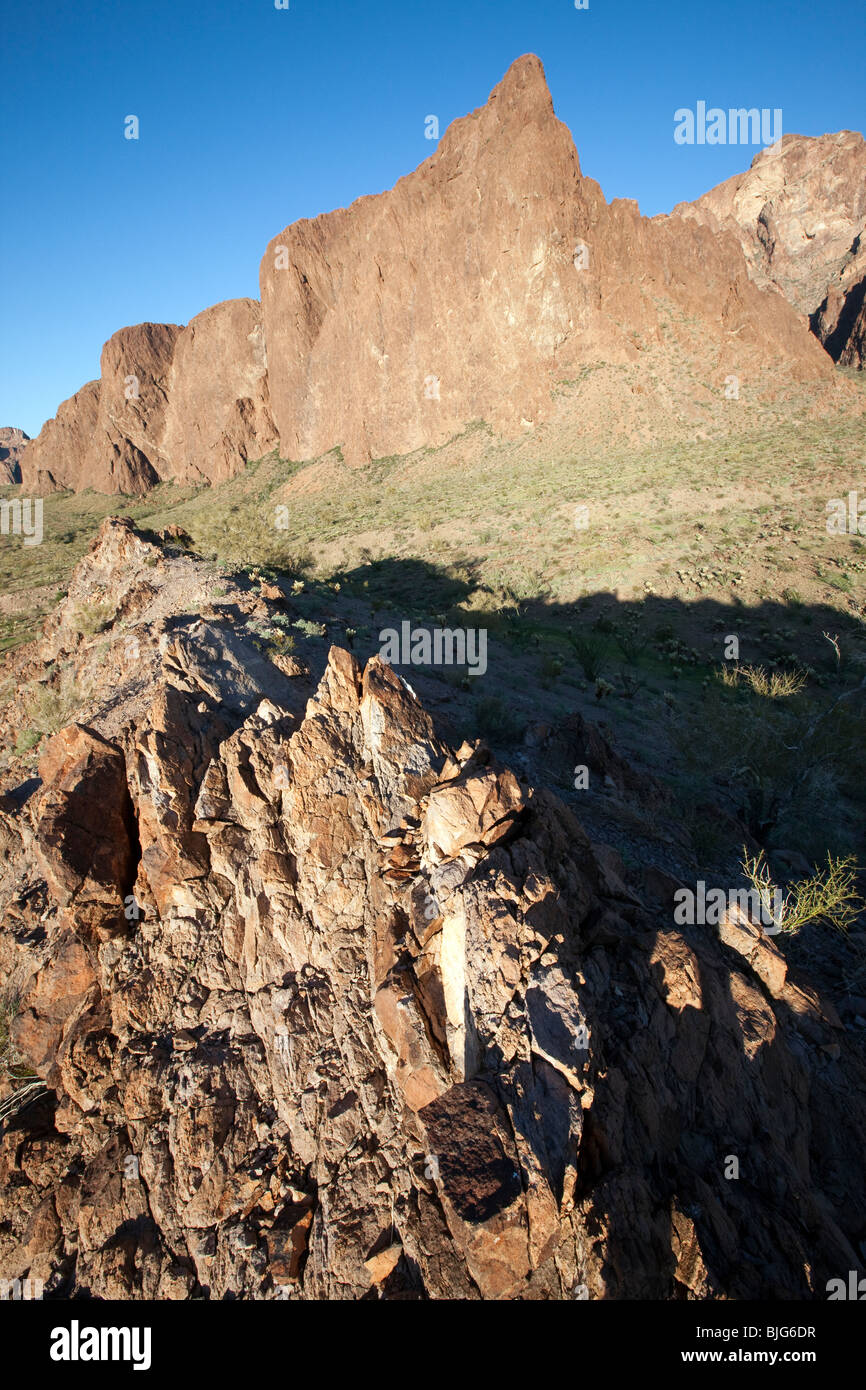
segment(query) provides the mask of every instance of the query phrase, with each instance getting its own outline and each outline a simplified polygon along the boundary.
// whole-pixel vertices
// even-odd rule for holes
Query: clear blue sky
[[[0,421],[35,434],[61,401],[98,374],[100,345],[118,327],[147,320],[182,322],[225,297],[258,296],[258,265],[267,241],[287,224],[390,186],[433,152],[424,135],[424,117],[436,113],[442,126],[481,104],[516,56],[534,50],[544,62],[557,113],[572,130],[584,172],[599,180],[606,196],[634,196],[645,214],[667,211],[748,165],[755,150],[738,146],[679,147],[673,140],[673,111],[705,99],[709,106],[783,108],[785,130],[805,134],[864,128],[866,40],[865,0],[679,0],[592,0],[584,12],[568,0],[296,0],[277,11],[272,0],[82,0],[50,5],[23,0],[7,5],[0,34],[5,64],[0,139],[4,196],[0,225],[3,330],[0,354]],[[123,139],[124,117],[140,118],[140,140]]]

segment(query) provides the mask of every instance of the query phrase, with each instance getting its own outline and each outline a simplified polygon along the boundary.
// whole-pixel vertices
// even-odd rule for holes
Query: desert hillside
[[[516,60],[482,106],[447,125],[431,156],[389,189],[261,236],[260,297],[227,299],[182,322],[120,326],[103,346],[99,376],[62,403],[33,440],[11,426],[0,433],[0,1284],[58,1304],[500,1300],[710,1304],[720,1320],[743,1304],[834,1301],[866,1262],[866,376],[863,372],[864,139],[854,132],[784,137],[706,195],[650,218],[585,174],[536,56]]]

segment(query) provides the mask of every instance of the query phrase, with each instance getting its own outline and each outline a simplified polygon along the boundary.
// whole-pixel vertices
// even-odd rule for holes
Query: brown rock
[[[43,783],[37,828],[36,846],[50,890],[58,906],[74,906],[78,925],[87,926],[101,935],[120,929],[124,921],[124,899],[132,885],[133,852],[130,837],[132,814],[122,753],[90,729],[74,725],[63,730],[48,743],[38,766]]]
[[[13,484],[21,482],[21,475],[19,458],[30,437],[19,429],[11,427],[1,427],[0,432],[0,481]]]
[[[784,134],[778,143],[758,151],[748,171],[725,181],[693,203],[677,205],[673,215],[694,219],[714,230],[730,229],[740,241],[752,278],[760,286],[775,286],[810,325],[834,360],[850,365],[862,365],[864,328],[862,311],[866,276],[866,142],[858,132],[842,131],[817,137]]]
[[[369,1272],[371,1281],[374,1285],[383,1284],[396,1267],[403,1253],[402,1244],[394,1243],[365,1260],[365,1267]]]
[[[194,317],[178,336],[167,386],[168,402],[165,432],[160,446],[166,460],[164,475],[185,482],[221,482],[236,475],[248,460],[262,457],[278,443],[269,411],[265,348],[259,303],[253,299],[224,301]]]
[[[799,380],[829,380],[827,367],[787,303],[751,284],[737,242],[678,217],[644,219],[632,201],[605,202],[598,184],[583,176],[569,131],[557,120],[539,59],[529,54],[514,63],[485,106],[450,126],[432,157],[388,192],[283,230],[268,246],[259,271],[272,411],[285,456],[311,458],[340,445],[351,464],[445,442],[472,420],[482,419],[508,436],[551,415],[553,386],[592,360],[627,364],[672,351],[684,313],[701,325],[679,344],[722,389],[726,369],[743,373],[770,360]]]
[[[336,648],[310,701],[235,633],[200,620],[192,557],[167,557],[114,519],[79,565],[69,592],[134,588],[147,572],[164,607],[164,653],[127,671],[111,664],[112,638],[89,661],[105,668],[87,728],[68,728],[45,750],[43,790],[0,808],[0,973],[22,996],[11,1038],[52,1091],[0,1131],[0,1279],[38,1269],[56,1292],[71,1275],[96,1298],[265,1298],[344,1299],[383,1298],[567,1299],[583,1288],[591,1298],[815,1299],[849,1262],[866,1222],[862,1175],[866,1080],[860,1029],[843,1026],[817,988],[785,981],[782,954],[735,914],[716,932],[673,926],[665,881],[650,911],[615,898],[591,842],[567,808],[546,788],[524,789],[480,747],[448,748],[422,705],[393,670]],[[126,871],[146,912],[121,933],[104,930]],[[725,1168],[733,1154],[748,1181],[728,1181]],[[57,621],[37,650],[63,638]],[[191,606],[168,614],[170,596]]]
[[[142,493],[161,480],[218,482],[235,475],[249,458],[259,457],[275,446],[276,436],[268,414],[264,351],[259,306],[252,299],[221,303],[195,317],[187,326],[146,324],[119,330],[103,347],[100,381],[90,383],[65,404],[20,456],[24,485],[34,490],[94,488],[102,492]]]
[[[743,956],[774,997],[779,998],[786,984],[787,966],[783,957],[759,924],[752,922],[742,908],[735,905],[728,907],[719,925],[719,936],[722,941]]]

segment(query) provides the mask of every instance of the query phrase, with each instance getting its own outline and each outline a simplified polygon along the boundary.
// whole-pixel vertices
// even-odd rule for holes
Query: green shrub
[[[823,921],[846,935],[866,905],[856,890],[858,867],[854,856],[835,858],[828,853],[826,869],[795,883],[783,895],[774,882],[762,851],[752,859],[744,847],[741,867],[749,883],[758,894],[767,911],[771,911],[779,892],[780,910],[773,920],[785,933],[794,934],[810,922]]]

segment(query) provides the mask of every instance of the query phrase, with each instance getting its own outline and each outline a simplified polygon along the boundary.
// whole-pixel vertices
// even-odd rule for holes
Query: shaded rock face
[[[835,362],[862,367],[864,334],[863,302],[866,271],[866,144],[858,132],[843,131],[818,137],[784,135],[778,144],[758,152],[747,172],[733,177],[690,204],[678,204],[673,213],[716,229],[731,231],[738,237],[754,281],[762,286],[775,286],[801,315],[805,316]]]
[[[272,407],[284,454],[305,459],[341,444],[348,462],[357,462],[444,442],[472,420],[483,419],[509,436],[551,413],[551,387],[591,361],[628,362],[682,349],[711,379],[771,362],[800,380],[821,379],[826,367],[789,308],[774,292],[760,293],[750,280],[736,242],[678,218],[643,219],[632,201],[606,203],[597,183],[582,176],[571,134],[555,117],[541,62],[531,55],[517,60],[484,107],[449,127],[433,156],[388,192],[286,229],[271,242],[261,263],[260,279]],[[695,331],[682,326],[684,313],[701,326]]]
[[[846,286],[847,278],[843,272],[832,285],[827,295],[810,319],[812,329],[821,340],[832,358],[843,366],[850,366],[862,370],[866,364],[866,253],[860,256],[860,269],[864,271],[862,278],[854,280]]]
[[[336,646],[309,701],[273,663],[247,664],[212,621],[178,613],[133,692],[115,675],[104,716],[63,730],[45,748],[33,794],[0,802],[0,976],[21,996],[12,1041],[50,1091],[0,1130],[0,1278],[41,1277],[50,1291],[108,1297],[473,1298],[825,1298],[826,1281],[856,1266],[866,1215],[861,1173],[866,1128],[864,1059],[828,1004],[790,978],[775,946],[736,914],[719,928],[674,928],[672,911],[649,912],[625,890],[562,802],[493,762],[482,744],[447,747],[405,682],[375,658],[365,668]],[[73,579],[74,594],[128,576],[149,548],[124,521],[109,521]],[[58,617],[43,640],[57,650],[64,624]],[[153,585],[170,581],[150,564]]]
[[[19,429],[12,427],[1,427],[0,432],[0,482],[11,483],[15,484],[21,481],[19,457],[25,446],[29,441],[29,436]]]
[[[36,491],[91,487],[101,491],[140,494],[165,478],[185,482],[220,481],[237,473],[249,457],[259,457],[275,445],[275,436],[268,411],[264,350],[258,303],[251,300],[227,301],[198,315],[187,326],[146,324],[120,330],[104,345],[100,381],[91,383],[66,402],[21,456],[24,484]]]

